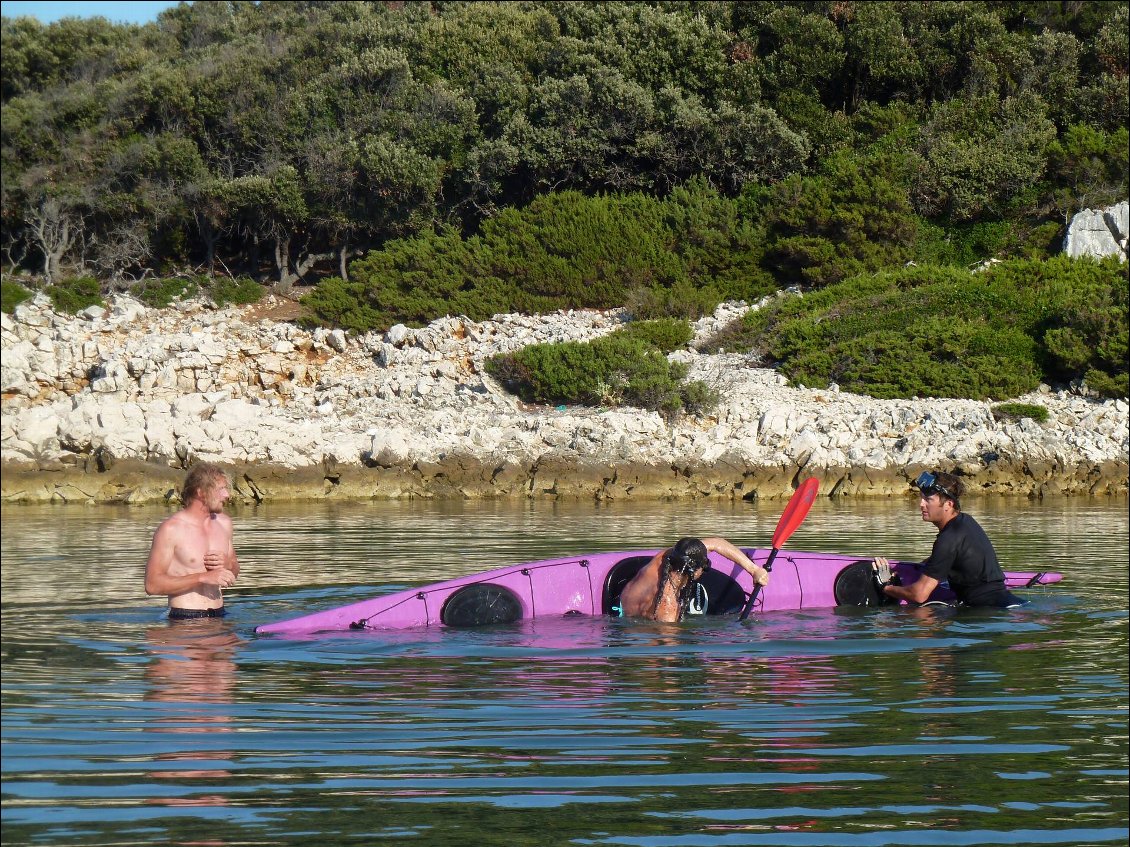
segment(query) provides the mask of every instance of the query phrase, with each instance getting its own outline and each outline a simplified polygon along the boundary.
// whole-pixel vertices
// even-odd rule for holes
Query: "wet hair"
[[[194,465],[188,473],[185,479],[181,495],[182,503],[186,505],[195,499],[200,499],[203,492],[212,487],[218,482],[227,482],[227,475],[220,466],[209,462],[201,462]]]
[[[665,553],[664,559],[669,561],[672,568],[676,567],[689,575],[698,570],[709,568],[708,552],[704,543],[698,538],[687,537],[681,539]]]
[[[653,612],[657,610],[663,594],[664,587],[673,575],[680,574],[686,577],[678,591],[679,617],[683,616],[687,607],[696,594],[696,586],[698,578],[711,567],[706,546],[700,539],[688,537],[680,539],[673,547],[664,552],[661,562],[657,593]]]

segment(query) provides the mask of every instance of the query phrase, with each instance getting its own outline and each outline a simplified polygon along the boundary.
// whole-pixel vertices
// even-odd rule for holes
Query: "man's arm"
[[[881,588],[884,594],[895,599],[921,604],[927,600],[939,584],[938,580],[923,573],[915,582],[908,586],[886,584]],[[877,568],[881,569],[885,566],[889,570],[889,560],[877,556],[874,561]]]
[[[716,537],[701,539],[709,552],[717,552],[734,562],[751,574],[755,584],[767,585],[769,580],[769,572],[762,567],[757,565],[738,548],[724,538]]]
[[[229,539],[229,547],[227,555],[226,568],[232,573],[234,577],[238,577],[240,571],[240,567],[236,553],[232,542]]]
[[[939,584],[936,579],[922,574],[916,581],[909,586],[886,585],[882,590],[886,595],[897,599],[909,601],[918,604],[924,603],[930,596]]]
[[[232,521],[230,517],[226,515],[219,515],[218,519],[222,521],[222,525],[226,531],[227,543],[223,565],[228,570],[237,578],[240,571],[240,567],[234,547],[234,529]]]

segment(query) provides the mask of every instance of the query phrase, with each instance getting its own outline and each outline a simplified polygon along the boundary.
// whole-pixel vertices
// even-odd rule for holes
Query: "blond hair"
[[[200,462],[193,466],[186,476],[181,495],[182,504],[187,505],[193,500],[200,499],[203,492],[220,482],[227,482],[227,474],[219,465],[208,462]]]

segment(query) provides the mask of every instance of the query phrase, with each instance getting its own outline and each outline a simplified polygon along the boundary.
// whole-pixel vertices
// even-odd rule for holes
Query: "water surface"
[[[474,631],[355,632],[300,641],[254,635],[256,624],[503,564],[594,551],[658,546],[686,534],[721,534],[744,546],[767,546],[782,503],[405,503],[276,505],[234,511],[243,576],[228,596],[228,619],[170,623],[140,588],[148,544],[163,507],[3,507],[3,843],[41,845],[356,843],[443,845],[780,845],[1127,844],[1128,524],[1126,499],[970,500],[968,510],[984,524],[1009,570],[1055,569],[1067,578],[1017,612],[889,609],[770,613],[741,624],[724,617],[667,625],[588,618],[548,619]],[[934,535],[909,500],[820,502],[787,544],[790,548],[922,559]]]

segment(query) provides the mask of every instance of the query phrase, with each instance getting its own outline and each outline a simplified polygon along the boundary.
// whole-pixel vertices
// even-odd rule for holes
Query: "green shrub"
[[[914,260],[920,264],[951,265],[969,268],[987,259],[1000,257],[1012,251],[1016,246],[1013,224],[1007,221],[958,222],[943,226],[921,220],[918,224],[918,238],[914,252]]]
[[[0,311],[11,314],[17,305],[33,296],[33,292],[16,282],[8,279],[0,280]]]
[[[997,421],[1008,420],[1019,420],[1025,418],[1029,418],[1039,423],[1047,422],[1049,415],[1048,410],[1044,406],[1014,402],[995,404],[991,410],[994,417]]]
[[[701,380],[693,380],[683,384],[681,395],[683,407],[688,413],[702,415],[717,407],[721,399],[718,391]]]
[[[680,281],[670,287],[639,288],[629,292],[623,304],[634,318],[638,320],[669,318],[694,319],[713,310],[723,298],[713,286],[697,288],[685,281]]]
[[[383,329],[396,323],[419,326],[446,314],[462,314],[474,320],[484,320],[499,312],[510,311],[519,292],[490,275],[482,264],[482,240],[477,238],[464,240],[456,230],[444,227],[436,231],[428,230],[413,238],[395,239],[352,264],[349,283],[337,279],[325,280],[303,300],[319,322],[358,330]],[[535,312],[540,303],[529,303]]]
[[[449,226],[390,241],[350,265],[350,283],[326,280],[303,299],[317,322],[357,329],[383,328],[397,322],[420,326],[444,314],[462,314],[479,321],[503,312],[539,313],[571,308],[614,308],[626,305],[636,319],[668,317],[695,318],[711,311],[724,299],[756,299],[776,289],[773,279],[761,266],[763,234],[749,219],[748,204],[727,198],[700,181],[676,188],[665,200],[636,193],[590,197],[573,190],[541,195],[524,208],[507,208],[483,223],[480,234],[466,238]]]
[[[685,347],[693,339],[694,332],[688,321],[669,318],[652,320],[633,321],[616,330],[616,334],[622,337],[637,339],[658,349],[665,354]]]
[[[1045,367],[1051,380],[1070,381],[1082,378],[1093,392],[1105,397],[1126,397],[1130,393],[1127,360],[1130,355],[1130,337],[1127,314],[1130,303],[1127,268],[1113,256],[1101,261],[1059,259],[1069,273],[1049,279],[1043,290],[1047,300],[1047,316],[1041,325]]]
[[[1130,164],[1130,132],[1125,125],[1110,133],[1104,132],[1101,128],[1084,124],[1073,124],[1061,133],[1047,148],[1046,190],[1063,218],[1068,218],[1082,208],[1102,208],[1127,197],[1127,181]]]
[[[179,277],[164,278],[144,280],[133,287],[129,293],[139,301],[152,308],[166,308],[175,300],[179,300],[191,297],[197,293],[199,285],[196,280]]]
[[[79,277],[66,279],[47,287],[47,292],[52,302],[55,311],[62,313],[76,314],[86,308],[93,306],[100,306],[104,305],[99,282],[94,277]]]
[[[588,343],[573,342],[532,345],[512,353],[496,355],[487,360],[488,372],[525,401],[546,404],[617,405],[633,405],[671,415],[686,407],[701,412],[713,399],[709,388],[698,383],[683,384],[688,366],[669,362],[661,351],[641,338],[616,332]]]
[[[916,180],[915,205],[922,212],[956,221],[969,221],[998,218],[1025,191],[1036,186],[1044,173],[1046,161],[1045,150],[1056,137],[1056,127],[1048,117],[1046,103],[1031,90],[1002,98],[994,94],[956,98],[936,105],[920,130],[918,152],[921,157],[921,168]]]
[[[881,145],[866,156],[851,150],[841,150],[823,162],[819,174],[791,176],[774,187],[774,202],[767,211],[768,237],[765,260],[782,281],[816,287],[832,284],[858,274],[902,265],[911,258],[917,227],[910,203],[907,184],[911,164],[906,154],[883,149]]]
[[[248,305],[260,301],[265,293],[263,286],[250,278],[244,277],[233,279],[226,277],[216,277],[208,282],[208,293],[220,308],[229,303],[236,305]]]
[[[1019,254],[1031,258],[1045,260],[1056,255],[1061,251],[1066,229],[1062,221],[1046,221],[1029,227],[1021,233],[1018,248]]]
[[[602,390],[598,388],[599,378],[592,367],[594,358],[590,345],[577,342],[557,344],[535,344],[510,354],[500,354],[487,359],[487,371],[504,384],[506,388],[528,402],[553,403],[599,403],[602,399]]]
[[[386,329],[388,325],[382,325],[382,317],[369,304],[364,284],[356,280],[345,281],[338,277],[322,280],[312,291],[300,297],[300,301],[312,316],[312,323],[337,327],[360,333],[376,329]]]
[[[611,308],[623,304],[625,295],[632,290],[659,286],[669,287],[685,276],[686,270],[673,248],[674,236],[664,219],[662,202],[639,194],[587,198],[574,190],[539,196],[525,210],[507,209],[484,224],[480,256],[490,275],[517,281],[522,292],[555,299],[563,308],[576,307]]]
[[[835,382],[847,390],[884,398],[919,396],[1005,398],[1032,391],[1041,381],[1062,382],[1085,379],[1090,389],[1104,396],[1127,396],[1127,270],[1115,258],[1097,262],[1059,257],[1048,261],[1012,259],[977,274],[955,267],[919,267],[856,277],[802,297],[781,298],[744,317],[741,324],[712,339],[708,348],[747,349],[776,366],[793,381],[820,388]]]

